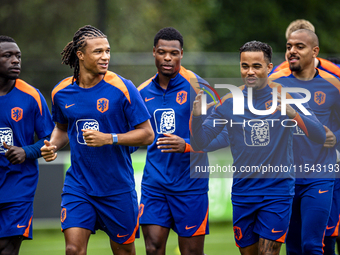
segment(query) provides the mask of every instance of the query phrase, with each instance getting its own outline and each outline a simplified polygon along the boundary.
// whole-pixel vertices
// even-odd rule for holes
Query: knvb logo
[[[310,92],[307,89],[301,88],[281,87],[281,115],[286,115],[286,105],[296,105],[297,109],[298,107],[304,115],[312,115],[303,105],[303,103],[306,103],[310,100],[311,96]],[[238,87],[234,85],[228,84],[215,84],[215,88],[222,89],[229,89],[233,96],[233,115],[244,115],[244,107],[245,103],[244,96],[242,90]],[[277,95],[278,97],[278,92],[276,87],[273,87],[272,98],[270,104],[266,105],[266,110],[258,110],[254,108],[253,101],[253,88],[247,88],[248,97],[247,101],[250,112],[258,116],[269,115],[275,112],[278,104]],[[202,97],[201,108],[201,114],[206,116],[207,112],[207,95],[203,93]],[[303,98],[286,98],[286,93],[301,93],[306,96]],[[212,97],[210,93],[208,94]]]

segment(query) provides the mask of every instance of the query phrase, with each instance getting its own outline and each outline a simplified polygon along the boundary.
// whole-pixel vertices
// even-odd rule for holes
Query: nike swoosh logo
[[[18,223],[17,228],[23,228],[27,226],[25,225],[19,225]]]
[[[76,104],[67,105],[66,103],[65,107],[66,109],[70,107],[75,105]]]
[[[274,227],[271,232],[274,233],[278,233],[283,232],[283,230],[277,231],[274,230]]]
[[[327,225],[326,229],[328,230],[334,228],[336,226],[328,227]]]
[[[187,230],[191,229],[197,226],[198,225],[195,225],[190,227],[186,226],[185,229]]]
[[[149,98],[149,100],[146,96],[145,98],[145,102],[147,102],[154,99],[156,97]]]
[[[128,236],[130,234],[122,235],[117,234],[117,237],[120,238]]]
[[[323,191],[319,190],[319,194],[325,193],[329,191],[327,190]]]

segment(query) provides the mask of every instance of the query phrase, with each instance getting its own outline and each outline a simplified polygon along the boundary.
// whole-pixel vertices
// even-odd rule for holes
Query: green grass
[[[61,255],[65,254],[65,250],[64,237],[60,229],[38,229],[33,231],[33,235],[34,239],[30,241],[23,241],[20,253],[22,255]],[[233,236],[233,232],[231,223],[212,223],[210,226],[210,235],[207,235],[205,241],[205,253],[208,255],[236,255],[240,254],[235,244]],[[112,253],[109,244],[109,238],[103,231],[97,231],[96,235],[91,235],[88,247],[88,255],[111,255]],[[177,235],[171,231],[167,244],[167,255],[180,255],[177,243]],[[144,241],[142,237],[135,241],[137,255],[145,254]],[[285,255],[284,246],[280,254]]]

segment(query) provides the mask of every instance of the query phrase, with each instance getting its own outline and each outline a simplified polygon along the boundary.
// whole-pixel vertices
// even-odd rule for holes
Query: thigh
[[[166,228],[172,228],[174,223],[173,219],[167,199],[165,194],[158,193],[149,191],[142,189],[141,199],[140,204],[140,224],[143,225],[145,224],[150,225],[157,225]]]
[[[142,230],[144,238],[147,254],[165,254],[166,247],[166,243],[169,235],[170,229],[157,225],[153,225],[146,224],[142,225]]]
[[[89,238],[91,234],[91,230],[77,227],[72,227],[64,230],[65,241],[66,245],[66,254],[86,254],[87,247]]]
[[[234,236],[236,244],[240,249],[250,246],[254,247],[254,244],[258,243],[259,239],[259,235],[254,232],[254,228],[256,220],[258,209],[258,203],[246,203],[242,201],[242,198],[235,200],[234,197],[232,201],[233,207],[233,224]],[[250,249],[253,250],[252,248],[247,248],[246,251]]]
[[[329,217],[332,200],[333,192],[333,184],[330,180],[330,182],[317,182],[312,184],[307,187],[301,198],[301,234],[302,246],[303,250],[309,249],[312,250],[318,250],[321,255],[323,244],[323,239]]]
[[[166,196],[168,200],[169,205],[174,221],[174,225],[173,230],[181,237],[192,237],[204,235],[209,234],[208,214],[209,208],[208,193],[196,195],[180,195],[182,196],[168,195]]]
[[[198,235],[200,236],[183,237],[179,236],[178,239],[179,247],[181,254],[182,255],[189,255],[194,254],[203,255],[204,251],[204,245],[205,235]]]
[[[91,204],[90,199],[86,194],[80,194],[76,192],[72,193],[65,193],[65,191],[62,195],[61,210],[61,224],[62,232],[69,228],[80,228],[89,230],[93,233],[95,233],[95,228],[97,219],[97,215],[94,206]]]
[[[134,255],[136,254],[134,242],[127,244],[120,244],[115,242],[111,240],[110,239],[110,244],[112,251],[114,255]]]
[[[267,196],[261,205],[261,208],[259,209],[255,225],[254,230],[260,237],[260,238],[274,241],[282,243],[286,241],[285,240],[288,229],[290,219],[293,197],[273,197]]]
[[[338,188],[334,188],[333,195],[332,203],[331,207],[330,216],[327,224],[325,236],[328,236],[337,237],[339,232],[338,229],[339,231],[340,209],[340,188],[336,187]],[[336,179],[335,183],[340,182],[338,181],[340,180]]]
[[[23,239],[23,236],[10,236],[12,237],[0,238],[0,254],[8,254],[15,255],[19,254],[19,250]]]
[[[118,244],[128,244],[133,243],[136,237],[139,238],[139,216],[137,196],[135,189],[133,191],[112,196],[106,197],[96,197],[93,202],[96,210],[97,216],[97,228],[102,230],[106,232],[112,241]]]
[[[282,243],[283,242],[279,242],[271,240],[260,238],[258,246],[258,254],[261,255],[279,255]]]
[[[295,195],[293,199],[292,210],[288,233],[287,232],[286,245],[287,254],[302,254],[301,243],[301,207],[300,190],[298,186],[296,184],[295,191]]]
[[[32,229],[33,207],[33,202],[12,202],[10,203],[6,203],[0,204],[0,238],[15,236],[22,236],[26,239],[32,239]]]

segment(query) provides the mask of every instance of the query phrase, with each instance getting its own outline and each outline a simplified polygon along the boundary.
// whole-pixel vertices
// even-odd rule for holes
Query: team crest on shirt
[[[266,146],[269,144],[270,140],[270,129],[268,121],[262,120],[264,121],[253,121],[243,127],[245,139],[245,144],[248,146]]]
[[[14,107],[16,108],[12,108],[11,111],[11,117],[14,121],[18,122],[19,121],[23,118],[23,110],[19,107]]]
[[[180,91],[179,93],[178,91],[176,98],[176,102],[181,105],[185,103],[187,100],[187,94],[189,94],[185,91]]]
[[[242,232],[240,227],[235,226],[233,227],[234,233],[234,235],[237,240],[239,240],[243,237]]]
[[[77,135],[77,140],[79,144],[87,145],[83,137],[83,132],[80,130],[85,129],[95,130],[99,131],[99,124],[97,120],[93,119],[80,119],[76,121]]]
[[[155,122],[156,130],[158,134],[170,133],[174,133],[176,129],[175,120],[175,112],[174,110],[170,108],[165,108],[167,109],[158,109],[154,111],[154,118]]]
[[[316,91],[314,94],[314,101],[319,105],[323,104],[325,103],[326,95],[324,92],[320,91]]]
[[[272,100],[270,100],[266,102],[265,105],[266,110],[270,109],[272,105]]]
[[[101,98],[97,100],[97,110],[101,112],[102,113],[106,112],[108,110],[109,106],[109,100],[105,98]]]
[[[14,145],[13,142],[13,132],[11,128],[7,127],[3,128],[0,128],[0,153],[4,153],[8,150],[3,147],[3,142],[4,142],[8,145]]]

